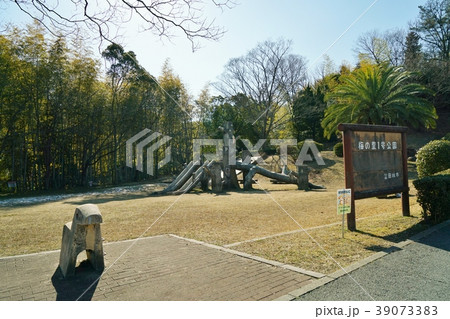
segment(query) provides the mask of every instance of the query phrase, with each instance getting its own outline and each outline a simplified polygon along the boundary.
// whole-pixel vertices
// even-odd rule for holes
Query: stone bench
[[[97,206],[93,204],[85,204],[76,208],[72,221],[64,225],[63,230],[59,266],[64,277],[74,276],[77,257],[80,252],[86,250],[87,259],[95,270],[102,271],[104,268],[104,263],[103,246],[100,225],[102,222],[102,216]]]

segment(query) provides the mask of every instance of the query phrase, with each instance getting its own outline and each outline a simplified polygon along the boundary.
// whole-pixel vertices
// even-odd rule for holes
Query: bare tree
[[[389,51],[390,52],[389,57],[391,65],[396,66],[400,66],[404,64],[406,45],[406,38],[407,34],[405,30],[401,29],[396,29],[388,31],[384,32],[384,37],[387,43],[388,43]]]
[[[228,97],[243,94],[252,100],[254,106],[252,110],[248,110],[248,116],[258,128],[261,137],[264,138],[274,129],[276,125],[282,122],[284,118],[276,118],[276,115],[282,107],[287,107],[290,111],[293,99],[298,90],[304,86],[307,80],[306,64],[304,58],[298,55],[290,54],[292,42],[281,39],[275,42],[273,41],[266,41],[257,45],[257,47],[248,52],[245,56],[231,59],[227,64],[223,73],[219,78],[219,82],[214,84],[215,88]]]
[[[13,2],[24,12],[34,19],[39,21],[52,33],[70,34],[81,27],[96,33],[102,40],[113,41],[124,26],[137,18],[140,27],[145,31],[150,31],[160,37],[170,38],[180,31],[191,42],[193,51],[197,48],[199,39],[211,39],[216,40],[223,35],[224,30],[216,25],[214,21],[204,16],[204,9],[206,5],[211,4],[219,8],[230,8],[234,5],[231,0],[110,0],[106,1],[92,0],[74,0],[68,1],[50,0],[0,0]]]
[[[329,56],[325,54],[322,61],[316,68],[313,75],[314,79],[313,83],[314,82],[319,81],[329,75],[337,72],[337,68],[334,62]]]
[[[405,45],[406,34],[404,30],[398,29],[393,30],[389,30],[383,33],[376,30],[369,31],[360,36],[357,41],[357,47],[355,51],[356,53],[364,58],[368,58],[377,64],[384,63],[388,63],[394,66],[399,66],[404,63]]]
[[[450,0],[428,0],[425,5],[419,7],[420,12],[417,21],[412,25],[411,30],[417,33],[421,40],[425,43],[428,50],[432,57],[447,61],[450,59]]]

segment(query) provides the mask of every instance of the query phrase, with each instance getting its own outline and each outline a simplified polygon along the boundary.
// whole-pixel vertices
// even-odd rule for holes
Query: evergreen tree
[[[389,125],[410,125],[414,127],[424,126],[428,128],[435,128],[437,116],[434,106],[423,96],[430,95],[430,91],[423,86],[415,83],[410,83],[411,74],[398,68],[379,65],[364,65],[345,77],[341,78],[341,83],[330,93],[325,96],[329,105],[325,112],[325,116],[322,123],[326,137],[330,138],[332,134],[336,132],[339,123],[379,124]]]

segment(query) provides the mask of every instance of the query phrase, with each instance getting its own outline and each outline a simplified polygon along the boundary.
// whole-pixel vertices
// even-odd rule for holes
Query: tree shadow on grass
[[[102,272],[94,270],[89,261],[85,259],[75,270],[75,276],[64,278],[58,265],[51,279],[57,294],[56,301],[87,301],[91,300],[94,294],[101,276]]]
[[[397,233],[391,234],[385,236],[381,236],[364,231],[360,230],[356,230],[355,232],[372,237],[381,239],[394,243],[398,243],[408,239],[412,236],[416,234],[429,228],[431,226],[430,225],[424,222],[420,222],[404,230]],[[419,217],[412,216],[408,218],[417,218]],[[375,249],[366,248],[372,250],[376,251],[375,250]],[[379,251],[384,249],[385,248],[378,250]]]

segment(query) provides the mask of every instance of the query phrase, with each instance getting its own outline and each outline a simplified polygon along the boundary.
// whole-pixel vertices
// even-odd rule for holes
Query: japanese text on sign
[[[398,146],[398,145],[397,141],[370,141],[359,141],[358,144],[358,150],[397,150]]]
[[[351,211],[351,189],[341,189],[337,191],[337,213],[340,214],[349,214]]]

